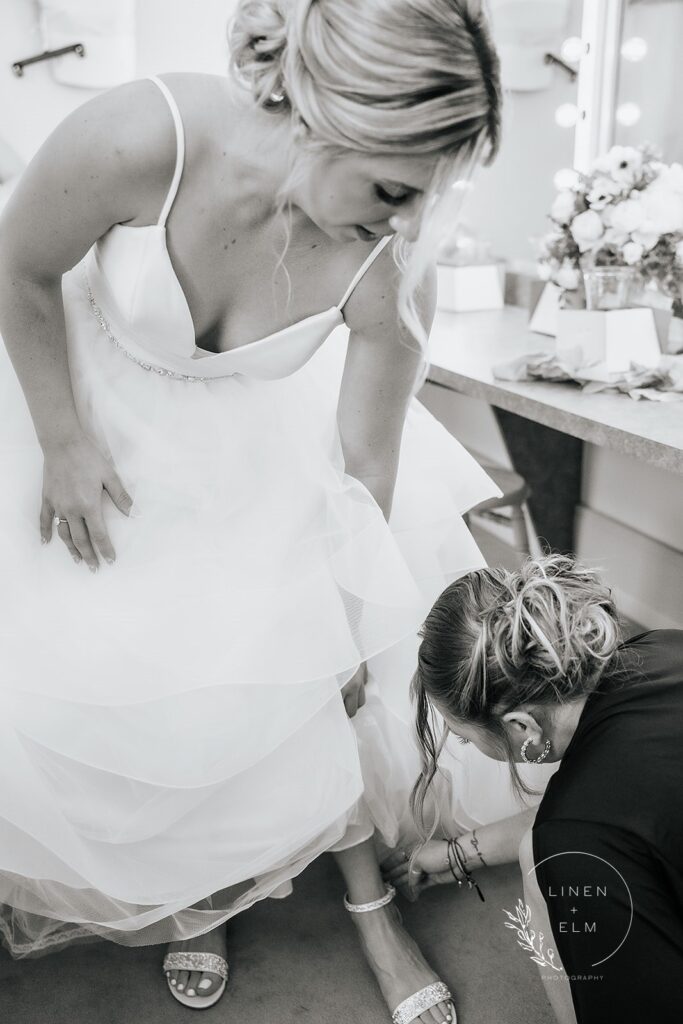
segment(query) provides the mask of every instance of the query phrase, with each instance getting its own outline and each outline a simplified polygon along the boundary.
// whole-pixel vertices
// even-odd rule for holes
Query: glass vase
[[[631,291],[636,279],[636,273],[632,267],[620,266],[594,267],[583,271],[583,275],[587,310],[611,310],[628,308],[631,304]]]

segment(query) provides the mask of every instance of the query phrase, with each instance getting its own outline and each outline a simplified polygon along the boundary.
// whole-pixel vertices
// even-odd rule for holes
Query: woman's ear
[[[543,742],[544,731],[538,720],[529,712],[519,709],[507,713],[502,716],[502,722],[514,750],[520,747],[524,741],[530,738],[533,745]]]

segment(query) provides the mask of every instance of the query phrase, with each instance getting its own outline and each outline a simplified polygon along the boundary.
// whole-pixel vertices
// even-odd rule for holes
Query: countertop
[[[489,403],[588,442],[609,447],[662,468],[683,473],[683,403],[636,400],[621,394],[584,394],[576,384],[502,381],[494,378],[492,367],[521,355],[552,350],[555,340],[529,331],[527,310],[508,305],[503,310],[462,313],[437,312],[430,339],[428,380],[463,394],[482,399]]]

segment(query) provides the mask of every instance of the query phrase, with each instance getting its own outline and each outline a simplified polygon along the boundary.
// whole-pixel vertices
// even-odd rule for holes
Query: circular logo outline
[[[573,850],[552,854],[535,864],[526,874],[529,875],[536,872],[537,868],[548,861],[554,858],[569,855],[580,855],[594,858],[602,862],[612,869],[616,873],[623,883],[629,898],[630,910],[630,916],[628,926],[625,935],[617,947],[607,956],[589,966],[596,967],[604,963],[618,952],[625,942],[628,937],[632,926],[634,915],[634,907],[632,895],[629,887],[624,877],[616,867],[604,858],[594,854],[583,851]]]

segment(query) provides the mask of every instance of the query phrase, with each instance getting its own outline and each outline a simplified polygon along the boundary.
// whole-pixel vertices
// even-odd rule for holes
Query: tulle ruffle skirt
[[[201,384],[148,373],[108,341],[97,327],[80,281],[72,274],[64,286],[71,374],[82,423],[114,463],[135,504],[128,519],[107,503],[106,516],[118,559],[95,575],[74,564],[58,538],[42,548],[38,530],[42,461],[23,398],[3,349],[0,366],[3,429],[0,444],[0,471],[5,487],[0,536],[0,696],[0,927],[14,955],[32,953],[95,934],[127,944],[155,943],[202,933],[266,896],[283,894],[292,878],[323,851],[370,834],[356,731],[346,715],[339,690],[366,659],[378,688],[387,679],[406,694],[414,667],[412,642],[429,606],[445,581],[482,563],[460,514],[496,490],[474,461],[415,400],[407,417],[390,528],[366,488],[345,473],[335,418],[346,341],[343,329],[332,335],[304,368],[282,381],[258,381],[236,376]],[[408,638],[407,655],[392,663],[381,660]]]

